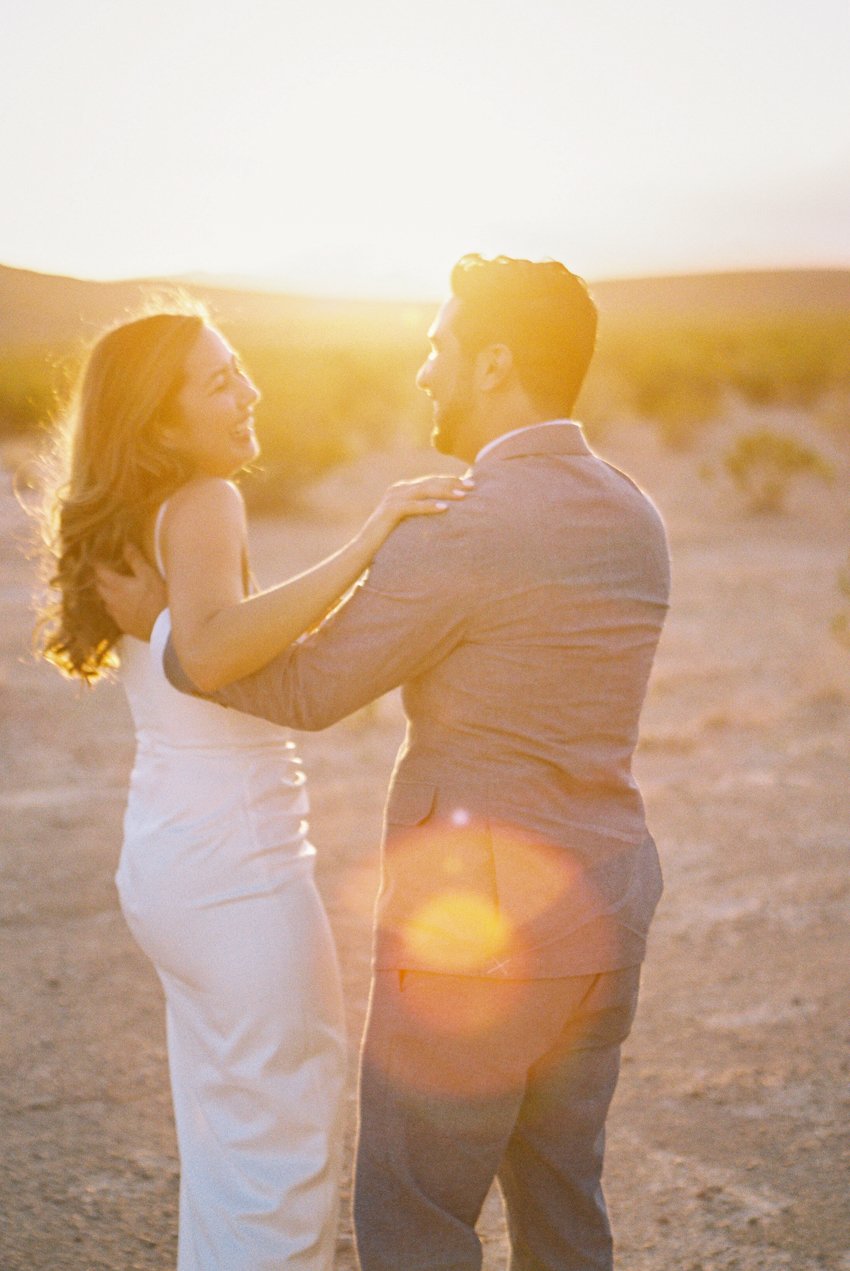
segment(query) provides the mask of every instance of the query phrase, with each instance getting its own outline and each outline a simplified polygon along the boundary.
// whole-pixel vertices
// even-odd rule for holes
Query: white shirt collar
[[[483,446],[476,456],[474,463],[478,463],[481,459],[504,441],[523,432],[528,432],[534,429],[568,425],[579,428],[578,422],[570,419],[556,419],[549,421],[544,421],[514,429],[495,438]]]

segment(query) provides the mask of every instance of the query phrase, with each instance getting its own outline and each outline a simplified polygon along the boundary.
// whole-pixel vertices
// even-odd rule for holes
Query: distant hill
[[[144,297],[180,287],[203,300],[222,324],[235,323],[279,339],[287,333],[297,340],[321,341],[330,327],[357,330],[358,338],[386,339],[393,331],[409,333],[426,327],[436,301],[417,303],[312,298],[213,284],[205,280],[143,279],[114,282],[89,281],[0,266],[0,347],[12,348],[36,344],[61,344],[90,336],[106,325],[136,311]],[[735,315],[800,312],[850,315],[850,269],[735,272],[601,281],[591,284],[604,319],[668,318],[683,320]]]
[[[800,269],[796,270],[742,271],[601,281],[590,285],[603,314],[616,318],[632,315],[694,319],[727,315],[731,316],[802,313],[850,315],[850,269]]]
[[[357,328],[360,339],[373,335],[376,340],[385,340],[389,329],[421,324],[424,331],[434,306],[380,301],[339,300],[307,297],[172,278],[103,282],[50,275],[0,265],[0,347],[12,348],[24,345],[62,343],[86,338],[123,317],[133,315],[148,298],[184,291],[205,302],[216,320],[251,328],[252,333],[292,331],[301,339],[323,339],[330,327]]]

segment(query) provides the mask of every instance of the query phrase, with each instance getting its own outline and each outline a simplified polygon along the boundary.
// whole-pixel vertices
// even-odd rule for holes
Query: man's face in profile
[[[430,443],[440,452],[470,461],[475,457],[474,449],[470,454],[469,436],[473,401],[472,383],[473,362],[464,352],[457,337],[456,329],[459,301],[453,298],[442,305],[428,334],[431,351],[417,374],[416,383],[431,399],[433,407],[433,426]]]

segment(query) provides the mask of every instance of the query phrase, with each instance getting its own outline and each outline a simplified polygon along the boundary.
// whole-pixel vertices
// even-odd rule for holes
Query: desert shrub
[[[830,480],[834,474],[831,466],[817,451],[791,437],[768,430],[759,430],[743,435],[723,457],[723,467],[746,499],[750,510],[757,512],[774,512],[782,510],[792,481],[802,474],[812,475],[823,480]]]
[[[262,394],[256,414],[263,451],[259,461],[242,483],[251,506],[273,509],[292,502],[303,483],[364,451],[384,448],[399,436],[418,443],[427,440],[430,416],[427,401],[415,387],[414,378],[425,351],[425,326],[382,334],[356,328],[282,331],[224,321],[219,324],[240,351]],[[83,354],[83,345],[54,352],[36,348],[0,353],[0,438],[11,439],[48,425],[59,415]]]
[[[850,385],[850,320],[840,316],[795,314],[759,320],[739,320],[733,328],[731,345],[728,354],[728,383],[744,397],[757,404],[774,404],[810,407],[823,395],[841,385]]]
[[[304,480],[369,449],[381,449],[399,436],[416,444],[428,438],[430,412],[426,399],[415,389],[414,375],[426,351],[425,333],[432,314],[430,306],[356,305],[339,311],[294,301],[284,317],[270,310],[268,317],[240,318],[236,300],[231,314],[214,315],[245,358],[264,395],[257,412],[264,453],[256,473],[245,483],[248,499],[283,503]],[[607,423],[637,414],[652,422],[668,445],[680,448],[690,445],[718,415],[724,393],[730,388],[754,404],[801,405],[831,401],[830,426],[838,441],[850,435],[850,315],[790,313],[732,318],[705,316],[684,321],[636,313],[602,320],[598,350],[577,410],[592,437],[601,435]],[[67,383],[68,349],[0,351],[0,437],[23,433],[53,415]]]
[[[816,420],[828,431],[839,436],[850,437],[850,380],[844,385],[836,385],[820,396],[815,413]]]
[[[0,437],[20,435],[45,422],[54,414],[67,388],[70,375],[71,354],[68,349],[46,349],[39,346],[0,352]]]
[[[838,571],[838,588],[844,598],[845,608],[833,618],[831,626],[834,636],[846,647],[850,650],[850,554],[843,567]]]
[[[588,394],[591,402],[590,419],[595,420],[592,402],[604,397],[600,390],[601,384],[614,385],[616,395],[612,403],[610,389],[605,411],[609,417],[618,412],[636,413],[654,424],[667,445],[683,449],[694,440],[700,428],[718,409],[723,381],[714,371],[705,356],[704,341],[672,326],[634,319],[629,321],[622,320],[606,330],[603,323],[596,359],[589,377]]]
[[[602,423],[619,413],[636,412],[656,425],[665,443],[678,447],[688,446],[717,414],[724,391],[731,389],[753,406],[784,405],[808,408],[828,397],[845,402],[850,394],[850,315],[788,313],[730,318],[710,317],[684,322],[637,315],[602,324],[597,355],[589,377],[588,418],[595,420],[600,402]],[[850,412],[836,418],[835,429],[850,434]]]
[[[285,345],[253,342],[232,336],[262,394],[255,414],[263,451],[256,468],[244,484],[246,499],[255,507],[290,503],[304,482],[360,454],[387,447],[400,436],[423,442],[428,434],[428,405],[415,387],[414,378],[423,353],[417,342],[379,346],[336,343]]]
[[[694,441],[698,427],[717,413],[721,394],[721,385],[707,377],[670,369],[664,374],[649,378],[635,387],[635,403],[640,414],[655,424],[665,444],[674,449],[684,449]]]

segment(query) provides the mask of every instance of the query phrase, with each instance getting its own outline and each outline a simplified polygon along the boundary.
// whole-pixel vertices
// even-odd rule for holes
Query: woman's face
[[[216,330],[205,326],[189,353],[185,362],[183,383],[176,397],[177,422],[169,430],[169,439],[199,474],[226,478],[257,457],[260,449],[254,429],[253,408],[260,395],[230,346]]]

